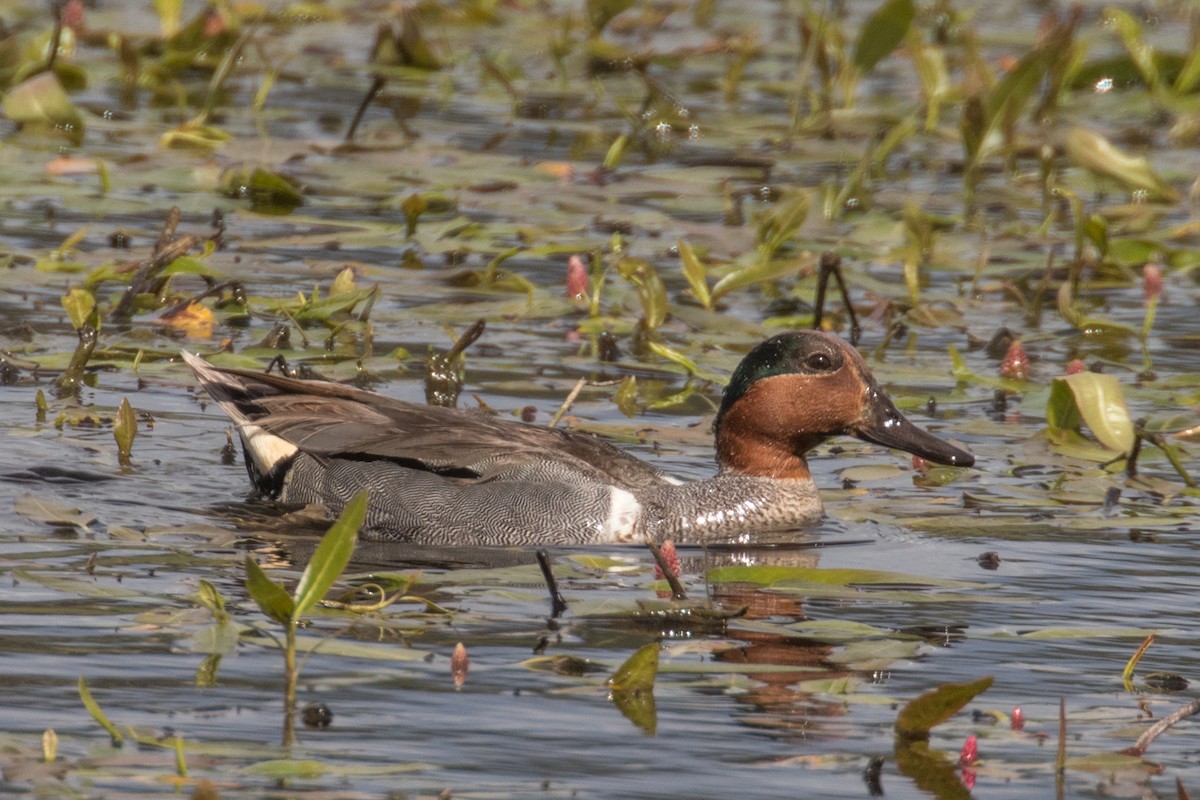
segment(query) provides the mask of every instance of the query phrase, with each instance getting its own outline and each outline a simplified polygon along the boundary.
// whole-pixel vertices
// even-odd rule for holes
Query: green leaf
[[[159,141],[161,148],[176,149],[213,150],[233,138],[231,134],[217,127],[193,121],[189,121],[177,128],[163,133]]]
[[[284,780],[289,779],[310,780],[318,778],[327,772],[329,767],[320,761],[310,760],[279,759],[259,762],[250,765],[241,770],[245,773],[261,776],[274,780]]]
[[[760,565],[733,565],[714,568],[707,574],[707,580],[712,583],[747,583],[763,586],[792,585],[827,585],[840,586],[863,585],[888,585],[968,587],[972,584],[944,579],[932,578],[897,572],[861,569],[800,567],[764,564]]]
[[[27,492],[21,495],[14,501],[13,510],[19,515],[32,521],[56,525],[72,525],[86,530],[97,519],[94,515],[60,503],[35,496]]]
[[[251,556],[247,554],[245,563],[247,572],[245,584],[249,594],[268,617],[283,624],[289,624],[293,617],[295,602],[282,586],[269,578]]]
[[[861,73],[867,73],[880,61],[894,51],[906,35],[915,14],[914,0],[888,0],[875,11],[862,28],[856,45],[853,59],[855,65]]]
[[[118,409],[113,428],[113,433],[118,449],[118,460],[123,465],[130,464],[132,446],[137,433],[137,423],[135,413],[127,399],[123,398]]]
[[[202,260],[193,256],[180,256],[169,263],[159,274],[165,276],[184,274],[195,275],[217,279],[221,279],[224,277],[222,273]]]
[[[1160,84],[1159,72],[1155,60],[1154,48],[1147,44],[1143,36],[1142,27],[1133,16],[1120,8],[1110,7],[1104,10],[1104,27],[1116,30],[1127,50],[1132,61],[1148,87],[1156,90]]]
[[[155,9],[160,21],[160,28],[163,38],[170,38],[179,30],[182,13],[182,0],[154,0]]]
[[[649,350],[664,359],[676,364],[686,370],[689,375],[717,384],[723,384],[727,381],[722,377],[702,369],[690,358],[667,346],[657,342],[649,342],[647,346]]]
[[[62,86],[53,72],[42,72],[15,86],[6,93],[0,106],[7,117],[14,123],[49,126],[65,133],[75,143],[82,142],[84,127],[83,118],[71,102]]]
[[[1054,380],[1052,384],[1047,403],[1046,412],[1048,427],[1053,435],[1062,431],[1077,431],[1081,423],[1081,419],[1074,395],[1066,381]]]
[[[405,198],[401,203],[401,209],[405,216],[407,228],[406,236],[411,237],[415,234],[420,216],[428,210],[428,202],[422,195],[414,193]]]
[[[291,613],[291,621],[297,621],[322,599],[335,580],[342,574],[355,548],[358,532],[365,518],[368,502],[368,491],[361,491],[347,504],[338,518],[322,539],[300,579],[294,594],[294,606]]]
[[[593,33],[598,35],[614,17],[633,6],[635,0],[587,0],[586,5],[587,16]]]
[[[123,742],[123,737],[116,727],[108,718],[95,700],[87,686],[84,679],[81,675],[78,680],[78,692],[85,707],[94,720],[99,724],[109,733],[114,747],[120,747]]]
[[[790,241],[803,225],[808,213],[810,202],[809,193],[801,191],[787,196],[761,216],[758,223],[757,232],[759,251],[762,261],[769,261],[783,245]]]
[[[988,676],[975,681],[959,684],[944,684],[926,693],[911,701],[900,711],[895,724],[895,730],[900,737],[907,739],[927,739],[933,727],[947,720],[975,697],[991,686],[994,677]]]
[[[92,293],[86,289],[80,288],[71,288],[61,299],[62,304],[73,326],[77,330],[86,322],[88,317],[97,305]]]
[[[201,579],[199,583],[198,600],[205,608],[209,609],[218,623],[224,623],[230,619],[225,607],[225,601],[219,590],[208,579]]]
[[[235,199],[248,199],[252,210],[260,213],[279,215],[287,214],[303,204],[303,196],[293,180],[282,175],[260,168],[239,167],[228,171],[223,178],[222,191],[226,196]]]
[[[643,317],[647,331],[654,331],[666,321],[669,305],[665,286],[661,278],[651,264],[639,259],[623,258],[618,265],[618,270],[623,277],[636,287],[643,312]]]
[[[614,673],[608,682],[613,691],[652,691],[657,674],[661,645],[656,641],[643,646],[633,653]]]
[[[631,418],[638,413],[638,393],[636,375],[627,375],[618,387],[613,397],[613,401],[625,416]]]
[[[1115,147],[1105,137],[1080,127],[1075,127],[1068,131],[1064,141],[1067,154],[1078,165],[1096,174],[1113,179],[1131,191],[1144,191],[1153,199],[1174,202],[1179,198],[1178,192],[1157,174],[1145,158],[1132,156]]]
[[[760,282],[775,280],[799,271],[812,264],[814,259],[810,256],[800,258],[775,260],[771,259],[758,259],[723,276],[712,288],[711,295],[714,302],[725,295]]]
[[[1078,415],[1100,443],[1109,449],[1121,453],[1130,453],[1135,437],[1132,423],[1120,384],[1114,375],[1091,372],[1083,373],[1055,378],[1047,408],[1048,423],[1057,428],[1070,428],[1071,414],[1065,408],[1060,385],[1068,388]]]
[[[713,305],[706,278],[706,271],[691,247],[684,240],[679,240],[677,245],[681,260],[683,273],[696,297],[705,309],[711,310]]]

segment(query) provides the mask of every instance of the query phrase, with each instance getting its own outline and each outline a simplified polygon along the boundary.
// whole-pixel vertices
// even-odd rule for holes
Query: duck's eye
[[[808,368],[815,371],[825,371],[831,368],[832,362],[829,356],[824,353],[815,353],[810,355],[805,359],[805,363]]]

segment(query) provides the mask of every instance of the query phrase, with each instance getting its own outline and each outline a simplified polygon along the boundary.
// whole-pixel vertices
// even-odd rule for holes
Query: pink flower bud
[[[1145,303],[1148,303],[1161,295],[1163,287],[1163,277],[1161,267],[1151,261],[1143,266],[1143,291]]]
[[[671,540],[666,540],[660,547],[660,551],[666,564],[677,577],[680,575],[680,560],[674,544]],[[661,580],[665,578],[663,571],[656,561],[655,566],[655,575],[656,579]]]
[[[460,641],[455,647],[451,659],[451,672],[456,689],[464,685],[467,675],[469,667],[469,659],[467,651],[463,644]]]
[[[1065,374],[1070,375],[1079,374],[1087,371],[1086,366],[1081,359],[1073,359],[1067,366]]]
[[[959,762],[960,766],[967,767],[976,763],[978,759],[978,750],[977,735],[971,734],[965,741],[961,751]]]
[[[1020,706],[1015,706],[1011,715],[1011,729],[1015,731],[1019,731],[1023,730],[1024,724],[1023,712]]]
[[[589,286],[589,280],[587,266],[581,257],[573,254],[568,261],[566,280],[566,294],[569,299],[576,301],[586,300]]]
[[[1005,378],[1016,380],[1028,380],[1028,358],[1025,350],[1020,340],[1015,340],[1009,345],[1000,367],[1000,375]]]

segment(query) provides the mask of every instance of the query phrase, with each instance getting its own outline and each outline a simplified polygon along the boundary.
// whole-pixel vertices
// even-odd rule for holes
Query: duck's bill
[[[960,467],[972,467],[976,461],[971,453],[946,442],[907,420],[881,390],[871,388],[867,402],[868,412],[862,422],[849,431],[853,435],[866,441],[892,448],[903,450],[933,462]]]

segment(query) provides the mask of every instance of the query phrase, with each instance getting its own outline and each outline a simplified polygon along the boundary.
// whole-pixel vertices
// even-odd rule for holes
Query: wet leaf
[[[726,295],[761,282],[776,280],[815,265],[815,257],[807,254],[801,257],[793,259],[765,260],[755,259],[748,264],[728,273],[716,282],[711,291],[711,298],[714,303]]]
[[[1080,127],[1074,127],[1067,131],[1064,139],[1067,154],[1076,164],[1097,174],[1115,180],[1131,191],[1145,192],[1149,199],[1173,202],[1178,200],[1179,194],[1171,185],[1164,181],[1143,157],[1132,156],[1118,149],[1101,135]]]
[[[653,266],[647,262],[638,259],[623,258],[617,268],[623,277],[636,287],[643,314],[643,320],[647,331],[655,331],[665,322],[669,308],[665,285]]]
[[[701,370],[690,358],[667,346],[656,342],[650,342],[647,346],[650,351],[663,358],[683,368],[690,375],[694,375],[715,382],[723,382],[719,377]]]
[[[355,659],[367,659],[392,662],[421,662],[428,661],[432,655],[428,651],[411,647],[397,647],[393,644],[374,644],[320,636],[299,636],[296,641],[298,652],[312,652],[319,649],[322,656]],[[240,639],[241,643],[270,648],[279,648],[282,642],[277,638],[262,636],[243,635]]]
[[[853,58],[855,66],[864,74],[870,72],[877,63],[894,51],[904,39],[915,15],[915,8],[913,0],[886,0],[868,19],[861,30],[856,44]]]
[[[158,274],[168,276],[184,274],[201,276],[216,279],[224,278],[223,274],[203,260],[192,256],[182,256],[175,259]]]
[[[127,398],[123,398],[119,406],[113,427],[113,434],[117,445],[119,462],[123,465],[128,465],[131,461],[131,453],[134,440],[137,434],[137,423],[136,416]]]
[[[278,759],[267,761],[258,762],[242,769],[246,773],[264,777],[274,780],[296,779],[309,780],[320,777],[328,771],[328,767],[323,762],[312,760]]]
[[[113,582],[102,582],[85,574],[69,574],[65,576],[44,571],[17,569],[12,573],[21,580],[36,584],[61,593],[108,600],[127,600],[147,602],[149,598],[142,592],[124,587]]]
[[[640,648],[621,665],[609,680],[612,701],[626,718],[650,735],[654,735],[657,723],[656,708],[653,690],[658,668],[661,645],[656,641]]]
[[[810,200],[808,192],[796,192],[785,197],[763,214],[758,223],[757,234],[760,254],[762,261],[769,261],[775,257],[776,253],[798,233],[808,215]],[[714,298],[718,294],[715,287],[713,292]]]
[[[47,126],[66,134],[71,141],[78,143],[82,142],[84,131],[83,118],[70,100],[55,74],[51,72],[42,72],[12,88],[4,95],[0,108],[11,121],[18,124]]]
[[[303,197],[295,182],[290,178],[262,168],[238,167],[227,171],[223,178],[221,190],[224,195],[233,199],[242,199],[249,200],[251,209],[260,213],[278,215],[289,214],[304,203]]]
[[[216,586],[206,579],[200,579],[197,597],[198,601],[213,614],[214,619],[221,623],[228,621],[230,616],[226,610],[224,598]]]
[[[718,567],[708,572],[707,579],[713,583],[747,583],[762,586],[801,585],[829,585],[840,586],[863,585],[885,585],[936,586],[958,588],[966,588],[974,585],[965,582],[919,576],[896,572],[843,568],[824,568],[771,565],[756,565],[750,566],[734,565]]]
[[[609,680],[609,685],[615,691],[651,691],[654,685],[658,668],[661,645],[656,641],[640,647],[616,670]]]
[[[96,306],[95,298],[90,291],[80,288],[71,288],[62,298],[61,302],[74,328],[79,329],[86,321]]]
[[[291,622],[296,607],[293,599],[282,586],[269,578],[249,553],[245,560],[246,575],[245,584],[249,594],[265,615],[279,623],[287,624]]]
[[[1156,90],[1160,85],[1160,79],[1155,59],[1154,49],[1144,39],[1141,26],[1134,17],[1122,9],[1110,6],[1104,10],[1104,25],[1115,30],[1121,38],[1129,54],[1130,58],[1148,87]]]
[[[1082,421],[1102,445],[1118,453],[1130,453],[1134,440],[1134,430],[1119,382],[1113,374],[1084,372],[1055,378],[1047,405],[1047,422],[1052,435],[1060,431],[1076,431]]]
[[[234,138],[231,134],[215,126],[192,121],[175,129],[163,133],[159,141],[160,147],[172,149],[214,150]]]
[[[627,375],[618,387],[613,397],[613,401],[626,417],[633,418],[639,412],[638,399],[637,380],[635,375]]]
[[[420,216],[426,212],[428,208],[428,203],[422,195],[418,194],[411,194],[401,202],[401,209],[405,216],[407,227],[406,236],[411,238],[416,232]]]
[[[907,703],[897,716],[895,727],[898,736],[911,740],[928,738],[932,729],[951,717],[975,697],[991,686],[993,678],[989,676],[972,682],[955,684],[951,683],[944,684]]]
[[[706,271],[691,247],[684,240],[679,240],[677,245],[681,260],[683,272],[693,293],[704,308],[711,310],[713,306],[713,301],[707,284]]]
[[[322,599],[332,584],[342,573],[354,550],[359,529],[365,517],[368,501],[368,493],[362,490],[345,507],[335,522],[324,536],[310,560],[295,590],[293,607],[290,616],[293,621],[297,621]]]
[[[167,328],[178,332],[191,339],[209,339],[213,338],[216,322],[216,318],[212,310],[202,303],[196,302],[188,302],[175,307],[161,315],[158,320]]]
[[[330,297],[335,297],[357,292],[358,288],[355,284],[355,277],[353,269],[346,267],[339,272],[330,286],[328,293]]]
[[[14,511],[19,515],[32,521],[58,525],[70,525],[85,529],[89,527],[97,518],[93,515],[54,501],[36,497],[29,493],[23,493],[14,502]]]

